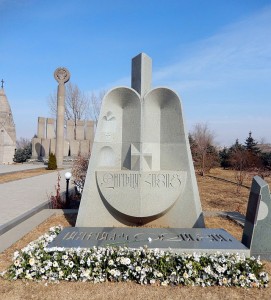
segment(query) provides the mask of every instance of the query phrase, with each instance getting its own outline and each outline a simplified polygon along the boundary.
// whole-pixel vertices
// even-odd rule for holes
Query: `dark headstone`
[[[267,183],[259,176],[255,176],[253,179],[247,209],[245,225],[243,233],[242,242],[247,248],[250,248],[250,256],[256,256],[260,255],[262,259],[266,259],[271,260],[271,200],[269,187]]]

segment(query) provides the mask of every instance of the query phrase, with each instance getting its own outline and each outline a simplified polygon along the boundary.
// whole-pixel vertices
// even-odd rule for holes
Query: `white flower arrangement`
[[[126,247],[112,247],[85,249],[78,248],[74,249],[66,250],[62,248],[46,248],[49,242],[53,240],[62,229],[59,225],[50,229],[48,233],[42,236],[36,241],[32,242],[20,251],[15,251],[13,259],[13,264],[1,275],[5,278],[14,280],[21,279],[35,280],[37,281],[46,280],[57,282],[60,280],[77,281],[90,281],[94,283],[108,281],[134,281],[141,284],[181,285],[200,286],[213,286],[215,285],[224,286],[256,287],[260,288],[268,286],[269,279],[267,273],[262,270],[263,266],[260,260],[253,257],[248,258],[243,255],[235,254],[224,254],[220,253],[212,254],[178,254],[167,251],[147,249],[147,247],[136,249],[130,249]]]

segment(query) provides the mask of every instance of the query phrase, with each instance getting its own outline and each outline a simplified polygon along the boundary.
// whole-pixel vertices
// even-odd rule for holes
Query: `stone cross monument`
[[[58,83],[57,98],[57,120],[56,141],[56,155],[57,165],[60,169],[61,168],[63,164],[63,160],[64,138],[64,126],[65,104],[65,83],[69,81],[70,77],[70,73],[69,72],[66,68],[62,67],[56,69],[54,73],[54,77],[59,84]]]
[[[146,54],[141,53],[132,60],[132,88],[124,87],[118,87],[111,90],[104,97],[101,109],[83,193],[76,225],[78,227],[103,227],[134,226],[146,224],[156,227],[188,228],[197,227],[204,227],[202,212],[188,138],[184,123],[180,99],[176,93],[168,88],[151,88],[152,60]]]

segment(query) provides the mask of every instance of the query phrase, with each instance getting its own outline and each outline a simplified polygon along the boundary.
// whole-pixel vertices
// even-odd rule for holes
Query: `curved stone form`
[[[143,54],[133,58],[133,79],[135,80],[134,89],[125,87],[118,87],[108,92],[104,97],[94,142],[86,180],[76,225],[80,227],[105,227],[129,225],[139,225],[148,223],[154,226],[175,227],[204,227],[204,224],[188,139],[184,125],[180,100],[176,93],[170,89],[161,87],[150,90],[150,58]],[[146,82],[140,83],[143,77]]]
[[[0,90],[0,164],[9,164],[13,163],[13,158],[15,153],[16,143],[16,135],[15,126],[10,106],[3,87]]]

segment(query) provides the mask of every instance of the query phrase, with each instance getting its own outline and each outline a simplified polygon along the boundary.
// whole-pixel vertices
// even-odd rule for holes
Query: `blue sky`
[[[17,137],[31,137],[36,133],[38,116],[50,117],[47,101],[48,97],[56,89],[57,84],[53,77],[54,70],[61,65],[67,67],[71,73],[71,81],[79,86],[85,92],[99,91],[121,85],[130,85],[131,58],[143,51],[153,58],[153,86],[167,86],[178,92],[182,99],[186,124],[190,131],[196,123],[207,123],[216,136],[216,142],[221,146],[234,144],[236,137],[243,143],[251,129],[254,139],[271,143],[271,0],[129,0],[46,0],[0,0],[0,76],[5,82],[5,90],[11,106],[16,125]]]

